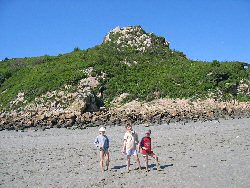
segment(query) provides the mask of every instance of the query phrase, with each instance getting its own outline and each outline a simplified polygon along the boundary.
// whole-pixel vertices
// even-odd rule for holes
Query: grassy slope
[[[47,56],[28,58],[19,58],[0,62],[0,100],[1,108],[6,108],[11,100],[20,92],[24,92],[28,97],[28,101],[32,101],[36,97],[50,90],[56,89],[65,84],[69,84],[76,85],[78,81],[87,76],[81,71],[90,66],[94,66],[97,75],[103,70],[108,76],[108,80],[102,82],[107,86],[106,99],[108,102],[118,95],[125,92],[131,94],[130,99],[138,98],[142,100],[150,100],[155,97],[154,92],[159,92],[161,97],[182,98],[188,98],[196,96],[205,97],[210,89],[212,91],[219,87],[224,93],[224,98],[230,97],[228,87],[233,84],[242,79],[247,79],[250,70],[244,70],[243,63],[235,62],[220,63],[216,61],[212,63],[188,60],[182,53],[167,49],[154,51],[142,54],[129,49],[124,52],[119,52],[115,50],[109,45],[105,44],[83,51],[76,50],[72,53],[61,55],[55,57]],[[239,96],[239,100],[250,100],[250,96]],[[125,60],[131,63],[131,67],[120,62]],[[133,65],[133,61],[139,62]]]
[[[28,101],[32,100],[36,97],[50,90],[56,89],[60,87],[64,84],[76,84],[78,80],[79,80],[85,77],[85,74],[81,71],[90,65],[86,62],[83,62],[81,55],[84,53],[78,52],[74,52],[76,53],[68,54],[56,57],[51,57],[47,56],[35,58],[19,59],[10,60],[5,62],[1,62],[0,67],[0,74],[8,76],[1,85],[0,90],[1,93],[0,98],[1,104],[5,107],[7,107],[8,103],[16,96],[18,92],[24,92],[28,97]]]

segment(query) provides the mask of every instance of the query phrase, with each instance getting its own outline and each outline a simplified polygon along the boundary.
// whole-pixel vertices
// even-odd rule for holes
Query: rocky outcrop
[[[169,99],[159,99],[151,102],[146,103],[135,101],[126,104],[118,108],[114,109],[115,114],[119,114],[123,113],[132,121],[137,121],[141,123],[165,123],[177,121],[184,121],[182,122],[191,121],[204,121],[221,118],[227,118],[246,117],[250,117],[250,102],[245,102],[235,103],[234,101],[226,102],[221,102],[211,99],[196,101],[176,99],[177,100]]]
[[[105,37],[103,41],[104,44],[109,43],[113,45],[118,51],[122,51],[128,48],[131,48],[139,52],[144,52],[149,51],[153,49],[157,49],[159,47],[164,47],[169,48],[169,42],[164,39],[166,38],[156,36],[152,33],[147,33],[139,26],[133,26],[125,27],[121,28],[118,26],[108,33]]]
[[[250,95],[250,80],[241,80],[238,86],[237,90],[237,94],[243,94]]]
[[[134,101],[124,104],[117,102],[116,105],[108,109],[102,108],[99,110],[90,112],[82,111],[87,103],[79,104],[78,102],[72,103],[72,107],[62,110],[45,110],[42,108],[35,110],[7,113],[9,112],[1,113],[0,116],[1,120],[0,125],[0,130],[22,130],[28,128],[37,129],[39,128],[44,130],[51,128],[78,128],[82,129],[87,127],[103,125],[125,125],[128,121],[139,124],[156,124],[176,122],[183,122],[184,124],[190,121],[208,121],[221,118],[231,118],[250,117],[250,102],[242,102],[236,103],[232,101],[226,102],[221,102],[211,99],[196,101],[176,99],[177,100],[169,99],[158,99],[151,102],[144,102]]]

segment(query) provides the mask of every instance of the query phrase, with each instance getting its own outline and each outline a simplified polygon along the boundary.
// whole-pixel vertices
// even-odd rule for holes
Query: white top
[[[136,148],[136,146],[139,142],[137,133],[134,131],[131,132],[127,131],[124,136],[124,139],[126,143],[125,142],[126,150],[127,151],[133,149],[135,150]]]

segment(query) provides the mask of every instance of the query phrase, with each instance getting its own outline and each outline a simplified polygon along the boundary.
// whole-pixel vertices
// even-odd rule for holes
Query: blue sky
[[[189,59],[209,61],[215,60],[224,61],[241,61],[250,63],[250,0],[140,0],[128,0],[124,1],[112,0],[23,0],[0,0],[0,59],[19,57],[27,57],[47,55],[56,55],[71,52],[76,46],[83,50],[92,47],[101,43],[105,35],[112,29],[117,26],[141,25],[147,32],[151,32],[164,37],[171,43],[169,47],[184,52]]]

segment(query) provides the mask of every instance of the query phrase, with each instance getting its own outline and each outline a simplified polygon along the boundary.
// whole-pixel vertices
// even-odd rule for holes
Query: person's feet
[[[108,171],[109,169],[109,163],[106,163],[106,167],[105,170]]]
[[[157,170],[160,171],[161,171],[161,168],[159,162],[157,165]]]

